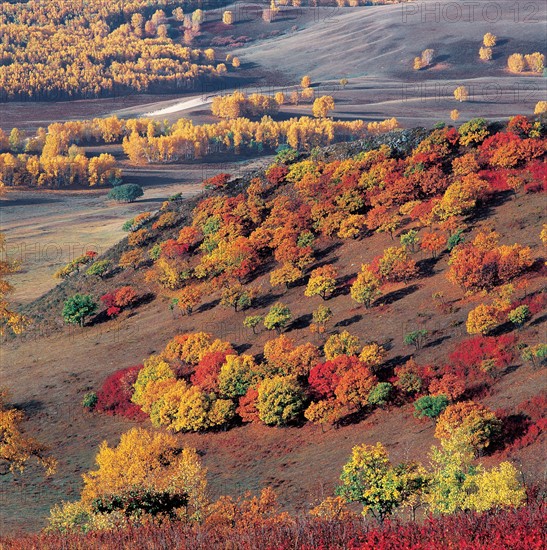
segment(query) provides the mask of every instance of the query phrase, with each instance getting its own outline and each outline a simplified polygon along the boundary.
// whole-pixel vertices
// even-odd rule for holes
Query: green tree
[[[86,271],[86,275],[91,276],[97,275],[101,278],[107,273],[110,268],[111,264],[110,260],[100,260],[93,263]]]
[[[264,326],[269,330],[275,330],[279,333],[285,328],[292,318],[292,314],[289,308],[283,304],[278,302],[272,306],[267,314],[264,319]]]
[[[140,186],[136,184],[124,184],[115,187],[108,192],[107,199],[114,200],[120,202],[133,202],[139,197],[143,196],[144,192]]]
[[[287,424],[296,419],[303,412],[304,404],[302,390],[295,377],[278,375],[271,378],[264,379],[258,386],[258,395],[256,405],[259,415],[260,420],[266,424],[279,426]]]
[[[248,328],[252,328],[253,334],[257,334],[256,329],[257,326],[264,321],[264,317],[260,315],[255,315],[251,316],[246,316],[243,322],[243,325]]]
[[[437,418],[445,409],[449,403],[447,396],[441,394],[433,396],[429,395],[424,396],[414,402],[414,406],[415,410],[414,414],[417,418],[421,418],[425,417],[430,418]]]
[[[408,232],[404,233],[400,236],[400,240],[401,244],[404,248],[409,250],[414,253],[417,249],[417,245],[419,244],[418,230],[409,230]]]
[[[380,382],[372,389],[368,397],[367,401],[369,405],[381,407],[388,403],[389,399],[390,400],[393,389],[392,383],[386,382]]]
[[[251,355],[228,355],[225,362],[221,368],[218,379],[219,388],[222,395],[231,398],[239,397],[245,394],[250,386],[257,380],[258,372],[258,368]]]
[[[94,300],[92,296],[90,295],[75,294],[75,295],[67,299],[64,304],[62,315],[65,322],[69,324],[80,324],[83,328],[85,321],[85,319],[97,311],[98,305]]]
[[[518,327],[522,327],[525,323],[531,316],[530,308],[526,305],[522,305],[517,307],[509,312],[508,317],[509,321]]]
[[[420,330],[411,331],[405,335],[403,341],[405,345],[413,345],[418,351],[423,345],[428,335],[428,331],[425,329],[418,329]]]

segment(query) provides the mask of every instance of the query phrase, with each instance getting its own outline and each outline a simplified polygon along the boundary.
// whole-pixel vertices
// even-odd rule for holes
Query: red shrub
[[[218,377],[220,370],[226,359],[226,356],[230,354],[234,354],[234,352],[229,353],[222,351],[207,354],[203,357],[196,367],[194,372],[191,377],[191,382],[196,385],[201,387],[203,390],[217,392],[219,391],[218,382]]]
[[[324,399],[333,398],[335,390],[338,385],[343,374],[349,370],[355,370],[365,365],[356,356],[341,355],[332,360],[318,364],[311,369],[308,377],[308,381],[312,395],[318,399]]]
[[[547,293],[538,293],[526,297],[522,299],[511,303],[510,309],[513,309],[522,305],[527,305],[532,315],[535,315],[539,313],[544,310],[547,305]]]
[[[142,365],[139,365],[119,370],[107,377],[97,394],[97,399],[96,410],[111,415],[118,415],[137,420],[143,420],[148,416],[135,404],[130,401],[133,393],[133,384],[138,376],[138,372],[142,369]]]
[[[228,182],[232,176],[227,173],[222,173],[214,176],[203,181],[203,187],[208,188],[219,189],[225,187]]]
[[[496,369],[502,369],[508,366],[514,357],[514,352],[513,347],[515,343],[516,339],[514,335],[505,335],[497,337],[480,336],[480,335],[464,341],[457,345],[455,349],[450,356],[451,363],[455,368],[457,375],[467,375],[470,369],[480,369],[484,360],[492,360]]]
[[[515,509],[504,509],[480,514],[472,512],[427,517],[422,521],[386,520],[382,525],[360,519],[322,520],[301,515],[290,521],[277,521],[277,516],[269,517],[259,511],[251,521],[243,521],[237,514],[233,521],[199,523],[195,522],[165,521],[161,523],[151,522],[141,526],[130,525],[125,528],[91,532],[84,534],[53,534],[44,533],[0,538],[0,546],[14,550],[26,550],[30,548],[84,548],[88,550],[117,550],[124,547],[139,550],[154,548],[178,548],[189,550],[208,548],[236,548],[240,550],[250,550],[258,548],[281,550],[335,550],[339,549],[360,550],[543,550],[546,519],[544,503],[537,497],[530,505]]]
[[[273,185],[276,185],[282,182],[285,178],[289,171],[286,165],[282,164],[277,165],[271,165],[266,172],[266,177],[269,183]]]
[[[252,387],[248,389],[246,394],[239,399],[239,405],[236,410],[237,413],[241,418],[244,422],[259,422],[259,415],[258,411],[256,407],[256,403],[258,396],[258,390]]]
[[[180,243],[173,239],[168,239],[160,244],[161,254],[165,257],[169,259],[175,259],[182,256],[184,254],[189,250],[189,243]]]
[[[502,440],[504,444],[504,448],[502,454],[505,457],[518,450],[524,448],[533,444],[547,428],[547,419],[543,416],[547,406],[547,398],[541,394],[531,399],[523,402],[516,407],[518,414],[508,414],[503,411],[499,411],[501,417],[503,421],[503,429]]]

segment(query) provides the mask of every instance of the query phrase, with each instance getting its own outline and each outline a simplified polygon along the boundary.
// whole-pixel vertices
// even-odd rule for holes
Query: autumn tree
[[[330,96],[322,96],[314,100],[312,108],[312,112],[315,118],[326,118],[329,112],[335,109],[335,104],[334,99]]]
[[[264,319],[264,326],[269,330],[276,330],[279,334],[285,328],[292,318],[292,314],[289,308],[280,302],[273,304]]]
[[[313,322],[310,326],[310,330],[317,333],[322,334],[326,331],[326,326],[330,319],[332,318],[333,314],[330,308],[323,305],[319,305],[317,309],[312,312],[312,318]]]
[[[172,496],[177,495],[181,497],[179,504],[172,512],[174,516],[183,519],[198,520],[202,518],[208,503],[206,495],[206,471],[202,466],[198,456],[194,449],[186,448],[181,449],[177,439],[172,435],[161,433],[155,433],[139,428],[134,428],[121,435],[119,444],[115,447],[109,447],[107,443],[103,442],[96,457],[97,469],[84,474],[84,485],[81,495],[81,501],[98,511],[102,509],[100,504],[116,496],[120,497],[131,489],[139,489],[153,495],[164,494]]]
[[[495,306],[480,304],[469,312],[466,323],[466,329],[469,334],[480,334],[484,335],[487,334],[499,325],[500,321],[500,312]]]
[[[497,37],[488,31],[483,37],[483,46],[491,48],[495,46],[497,42]]]
[[[469,91],[467,87],[465,86],[458,86],[454,91],[454,97],[457,101],[462,102],[467,101],[469,97]]]
[[[294,377],[280,376],[278,375],[271,378],[264,379],[258,386],[258,395],[256,405],[259,415],[260,420],[266,424],[271,425],[285,425],[293,421],[300,415],[303,410],[304,402],[301,388]]]
[[[496,416],[494,412],[483,406],[472,401],[466,401],[449,405],[439,417],[435,431],[435,437],[441,440],[455,438],[465,442],[476,451],[482,450],[489,446],[499,436],[501,429],[501,422]]]
[[[367,264],[363,264],[361,270],[358,274],[356,279],[350,288],[351,297],[357,302],[364,305],[367,309],[371,306],[375,299],[381,295],[380,289],[381,285],[379,278],[375,274],[371,267]]]
[[[321,296],[322,299],[325,300],[332,295],[336,288],[336,283],[337,271],[335,267],[331,265],[325,265],[312,271],[304,294],[309,297],[317,295]]]
[[[285,262],[282,266],[270,272],[270,284],[274,287],[284,285],[287,290],[293,282],[294,283],[303,278],[303,270],[289,262]]]
[[[446,236],[441,233],[427,232],[423,234],[422,239],[420,246],[423,250],[426,250],[430,252],[432,256],[432,258],[436,258],[438,254],[442,251],[446,244],[447,240]]]
[[[350,356],[359,354],[360,347],[359,338],[350,334],[349,332],[345,330],[339,334],[334,334],[329,337],[324,346],[324,352],[327,359],[330,360],[342,355]]]
[[[510,55],[507,61],[508,70],[515,73],[520,73],[524,71],[526,65],[523,54],[515,53]]]
[[[488,61],[492,59],[492,48],[486,47],[481,47],[479,50],[479,58],[484,61]]]
[[[348,502],[357,502],[363,505],[362,515],[370,514],[382,522],[407,500],[412,494],[428,483],[427,476],[423,468],[411,463],[394,466],[389,459],[387,452],[380,442],[373,446],[364,444],[353,447],[351,457],[344,466],[340,477],[341,485],[337,488],[336,493]]]
[[[0,232],[0,254],[1,258],[0,263],[0,335],[5,334],[7,328],[15,334],[20,334],[24,329],[28,322],[25,316],[15,311],[9,302],[8,298],[9,294],[13,292],[14,288],[6,279],[6,277],[16,272],[19,267],[17,263],[9,259],[6,250],[6,244],[4,235]]]
[[[9,406],[7,402],[8,396],[7,388],[0,388],[0,463],[3,467],[1,474],[18,471],[22,473],[31,460],[36,460],[44,469],[47,475],[52,475],[56,469],[56,460],[49,455],[47,447],[35,439],[26,435],[22,426],[25,416],[23,412]]]
[[[218,380],[219,390],[222,395],[229,398],[233,398],[245,395],[250,386],[258,380],[259,371],[253,357],[249,355],[228,355],[225,362],[222,366],[219,373]]]
[[[302,77],[301,82],[300,84],[302,88],[307,88],[311,86],[311,78],[307,75],[306,75]]]

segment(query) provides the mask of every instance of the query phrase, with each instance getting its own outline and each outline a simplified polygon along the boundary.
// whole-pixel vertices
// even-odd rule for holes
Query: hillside
[[[531,315],[519,329],[502,320],[489,334],[490,338],[512,337],[513,354],[490,375],[471,369],[464,374],[465,391],[458,399],[473,399],[517,423],[514,431],[485,454],[483,462],[496,465],[503,456],[517,463],[531,485],[542,481],[544,435],[514,446],[536,420],[527,412],[531,401],[545,390],[545,370],[521,359],[516,342],[531,346],[545,341],[544,248],[540,239],[544,209],[545,140],[515,125],[509,135],[498,125],[456,131],[405,130],[372,140],[334,146],[315,152],[311,164],[304,156],[275,163],[281,174],[260,170],[231,180],[226,185],[188,200],[170,202],[143,224],[147,237],[136,247],[125,238],[94,261],[111,261],[109,272],[102,278],[85,274],[86,267],[23,309],[34,323],[26,334],[3,344],[3,377],[15,381],[12,400],[29,415],[28,429],[39,434],[59,459],[59,473],[50,480],[27,474],[5,492],[10,479],[0,479],[4,499],[1,512],[4,528],[30,530],[42,526],[48,509],[58,501],[75,498],[81,485],[80,474],[92,467],[97,445],[105,438],[111,445],[135,422],[118,416],[85,411],[80,404],[85,393],[98,390],[105,379],[116,371],[140,364],[150,355],[161,353],[173,336],[203,331],[230,344],[235,352],[255,356],[257,363],[264,360],[264,344],[277,336],[261,327],[258,334],[242,325],[247,315],[265,315],[277,300],[289,307],[293,317],[282,332],[298,345],[309,342],[321,349],[327,337],[347,330],[364,344],[377,341],[387,353],[373,373],[381,382],[397,383],[396,370],[412,357],[420,367],[432,365],[435,379],[450,371],[453,350],[472,339],[465,329],[469,312],[483,302],[490,304],[503,284],[514,284],[510,309],[522,303],[533,304]],[[278,491],[283,508],[301,511],[331,492],[354,444],[383,442],[394,460],[425,460],[434,439],[434,422],[414,418],[414,398],[397,389],[387,405],[372,408],[360,407],[331,425],[316,426],[300,415],[284,428],[234,420],[214,429],[176,435],[183,445],[195,447],[204,459],[212,495],[236,494],[270,485]],[[499,234],[494,248],[517,243],[530,249],[532,263],[510,277],[471,294],[447,280],[449,252],[445,240],[435,255],[420,249],[407,253],[416,270],[409,278],[382,281],[381,293],[368,309],[353,300],[349,290],[360,270],[390,247],[400,247],[400,236],[415,228],[422,238],[429,232],[445,236],[443,220],[422,221],[433,211],[428,206],[461,180],[452,162],[467,155],[459,168],[487,183],[465,209],[456,201],[448,218],[461,232],[466,247],[479,235]],[[280,249],[296,237],[292,223],[311,235],[312,260],[303,266],[303,277],[288,286],[271,286],[270,275],[291,252],[256,248],[261,254],[255,265],[219,261],[209,263],[204,293],[190,316],[169,305],[190,282],[163,289],[157,274],[146,278],[145,273],[154,267],[148,251],[171,239],[184,246],[180,232],[204,206],[225,209],[213,235],[225,233],[228,243],[234,234],[246,240],[262,224],[287,232],[276,246]],[[128,284],[135,289],[141,300],[110,320],[102,307],[83,327],[65,327],[61,315],[64,300],[78,292],[98,297]],[[328,299],[303,296],[311,271],[327,264],[336,268],[336,289]],[[198,246],[207,236],[202,220],[196,242],[165,257],[176,270],[196,270],[205,255]],[[222,289],[238,282],[260,290],[251,308],[237,312],[220,304]],[[325,335],[310,332],[313,310],[323,304],[332,310]],[[116,267],[123,253],[135,248],[144,252],[139,269]],[[404,343],[405,334],[426,329],[427,338],[420,350]],[[401,219],[396,229],[383,231],[373,216],[387,213],[390,219]],[[313,221],[305,205],[325,201],[325,215]],[[354,216],[356,230],[343,237],[336,236],[345,218]],[[365,200],[355,204],[334,199],[352,191]],[[250,196],[262,200],[252,220]],[[168,227],[151,228],[170,213]],[[268,217],[277,202],[286,209]],[[386,159],[380,146],[387,143],[390,151]],[[374,179],[380,168],[385,185]],[[325,175],[305,176],[319,168]],[[359,186],[356,181],[367,176],[367,185]],[[25,515],[21,516],[20,501],[25,502]],[[244,272],[230,273],[234,266]],[[401,208],[412,200],[412,208]],[[416,395],[427,395],[425,387]]]

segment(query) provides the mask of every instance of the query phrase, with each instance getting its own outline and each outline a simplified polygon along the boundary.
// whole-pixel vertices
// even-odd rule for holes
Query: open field
[[[137,183],[145,188],[145,195],[135,203],[124,204],[106,200],[106,189],[80,190],[38,190],[34,189],[10,190],[0,201],[0,216],[3,230],[8,241],[6,255],[21,262],[22,270],[11,278],[16,288],[12,301],[18,303],[27,303],[37,298],[59,282],[53,276],[56,270],[87,250],[94,250],[101,253],[121,239],[126,234],[120,229],[123,222],[141,212],[156,211],[169,196],[180,192],[184,198],[193,196],[202,190],[201,181],[220,172],[227,171],[236,176],[240,171],[262,165],[266,159],[250,160],[232,159],[232,162],[170,166],[124,167],[124,182]]]

